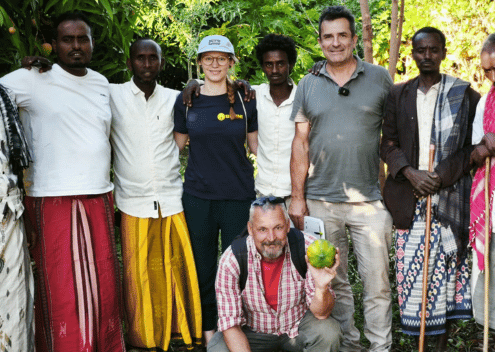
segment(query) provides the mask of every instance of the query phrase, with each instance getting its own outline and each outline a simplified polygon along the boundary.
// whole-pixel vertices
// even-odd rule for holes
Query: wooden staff
[[[419,348],[419,352],[424,352],[425,332],[426,319],[427,297],[428,275],[429,257],[430,245],[431,223],[431,195],[427,195],[426,214],[425,238],[424,251],[424,261],[423,263],[424,267],[423,271],[422,290],[422,301],[421,312],[420,329]],[[428,171],[433,173],[433,168],[435,149],[435,145],[431,143],[429,150],[429,164]]]
[[[485,160],[485,221],[485,236],[484,259],[485,274],[484,287],[484,329],[483,352],[488,352],[489,346],[488,347],[489,327],[489,292],[490,270],[489,264],[490,264],[489,258],[490,246],[490,227],[489,225],[491,220],[490,205],[490,192],[489,188],[490,170],[490,164],[491,158],[489,155]]]

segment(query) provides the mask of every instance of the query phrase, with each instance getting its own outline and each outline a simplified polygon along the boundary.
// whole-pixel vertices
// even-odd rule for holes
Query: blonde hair
[[[227,82],[227,92],[228,98],[230,105],[230,118],[231,120],[235,120],[237,118],[236,114],[234,110],[235,98],[235,89],[234,82],[227,76],[226,80]]]

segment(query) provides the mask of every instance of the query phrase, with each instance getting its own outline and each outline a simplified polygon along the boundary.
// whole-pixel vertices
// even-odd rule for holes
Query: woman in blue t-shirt
[[[256,154],[257,146],[257,113],[255,100],[243,103],[243,93],[236,91],[228,76],[228,72],[236,60],[232,44],[226,37],[215,35],[206,37],[199,44],[197,61],[205,75],[205,83],[201,88],[201,93],[191,108],[186,108],[182,101],[182,93],[178,96],[175,106],[175,123],[174,134],[180,150],[189,142],[189,158],[185,174],[184,191],[182,200],[196,264],[201,298],[204,336],[207,343],[213,334],[217,321],[217,314],[214,284],[217,270],[218,246],[219,231],[221,232],[222,252],[229,246],[232,241],[246,226],[248,220],[251,201],[255,199],[253,167],[246,154],[245,141],[251,151]]]

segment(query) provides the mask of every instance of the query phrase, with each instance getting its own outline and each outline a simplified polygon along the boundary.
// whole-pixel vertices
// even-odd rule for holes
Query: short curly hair
[[[283,35],[273,34],[268,34],[261,40],[255,48],[256,52],[256,56],[261,66],[263,63],[263,55],[267,52],[277,50],[281,50],[287,54],[288,61],[290,65],[295,65],[297,58],[297,53],[294,40],[291,38]]]
[[[412,43],[413,49],[414,49],[417,37],[421,34],[434,34],[438,35],[438,40],[439,38],[442,45],[442,48],[445,49],[446,47],[446,38],[442,31],[436,28],[432,27],[423,27],[415,32],[412,38]]]

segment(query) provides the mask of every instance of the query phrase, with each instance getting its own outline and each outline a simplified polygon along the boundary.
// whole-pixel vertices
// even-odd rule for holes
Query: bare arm
[[[237,352],[250,352],[251,350],[246,336],[242,330],[240,326],[237,325],[224,331],[223,332],[224,339],[229,350]]]
[[[255,132],[249,132],[247,136],[247,143],[250,151],[255,155],[257,155],[258,141],[258,131],[253,131]]]
[[[179,151],[182,151],[189,138],[188,134],[183,134],[178,132],[174,132],[174,137],[177,144],[179,148]]]
[[[306,203],[304,189],[309,167],[309,138],[310,126],[309,122],[296,122],[295,127],[295,136],[292,143],[292,152],[290,165],[291,173],[292,192],[291,195],[292,199],[289,209],[289,214],[296,228],[302,230],[304,223],[304,216],[309,214]]]
[[[315,294],[311,302],[309,309],[317,319],[326,319],[331,313],[335,304],[335,299],[333,295],[329,290],[329,286],[336,275],[336,270],[340,263],[340,252],[338,248],[335,258],[335,264],[330,268],[326,267],[318,269],[310,265],[306,255],[306,259],[308,268],[315,283]]]

